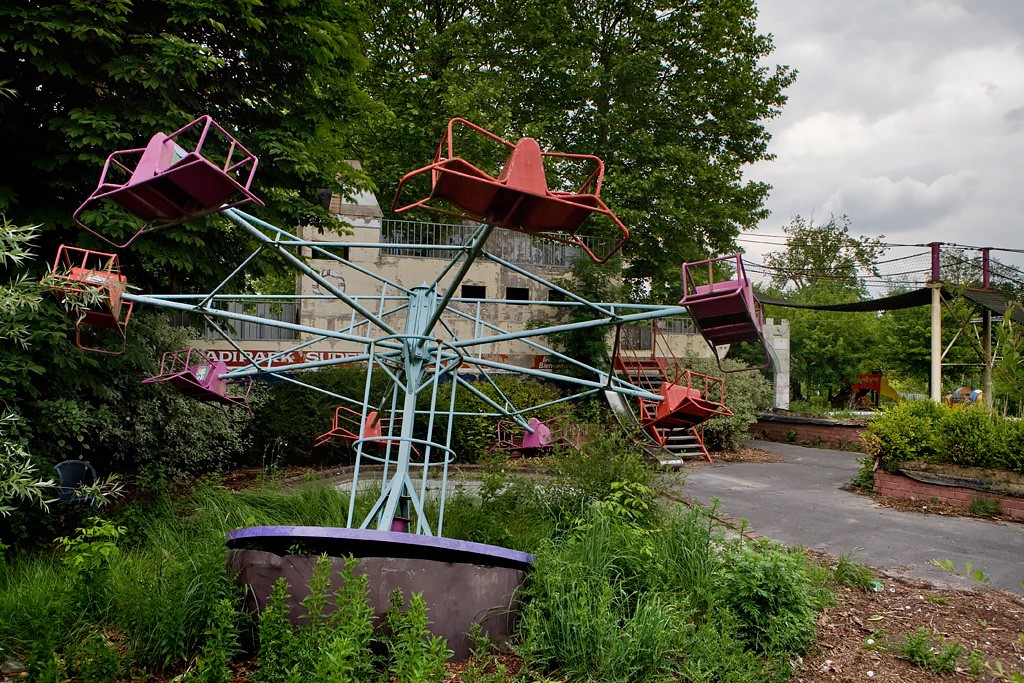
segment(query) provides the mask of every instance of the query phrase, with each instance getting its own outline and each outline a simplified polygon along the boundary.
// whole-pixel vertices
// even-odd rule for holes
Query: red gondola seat
[[[241,407],[251,414],[251,409],[247,401],[252,383],[251,378],[244,378],[239,381],[229,381],[221,376],[227,372],[227,363],[212,360],[199,349],[191,348],[183,351],[165,353],[162,358],[159,372],[156,376],[142,380],[143,384],[166,382],[182,394],[201,401]]]
[[[53,291],[74,323],[76,332],[76,346],[85,350],[114,355],[123,353],[125,346],[125,331],[134,304],[122,300],[128,286],[125,276],[121,275],[117,255],[60,245],[49,275],[41,283]],[[91,346],[83,343],[82,332],[91,328],[113,330],[117,341],[115,347]]]
[[[462,118],[454,118],[449,123],[432,164],[408,173],[400,180],[393,203],[393,210],[398,213],[420,208],[468,220],[477,220],[500,227],[582,248],[596,263],[603,263],[621,248],[628,238],[628,230],[600,198],[604,170],[602,160],[592,155],[542,152],[536,140],[527,138],[511,143]],[[454,153],[453,130],[456,124],[464,126],[511,150],[510,155],[499,175],[494,177]],[[595,164],[595,169],[575,191],[548,190],[544,162],[545,158],[570,160]],[[616,243],[605,255],[598,257],[576,232],[592,214],[604,215],[613,223],[618,232]],[[413,177],[430,173],[431,187],[428,197],[404,205],[400,200],[404,187]]]
[[[337,406],[332,421],[332,426],[329,431],[317,437],[314,443],[314,447],[325,445],[334,439],[339,438],[352,444],[358,440],[366,440],[364,448],[377,451],[382,450],[390,443],[396,444],[398,440],[385,438],[391,430],[391,418],[382,418],[376,410],[368,411],[364,417],[361,412],[350,409],[344,406]]]
[[[701,424],[714,417],[729,417],[734,415],[724,402],[724,384],[721,379],[684,370],[674,380],[663,382],[658,391],[662,398],[660,402],[648,401],[642,406],[641,417],[642,426],[659,429],[690,428]]]
[[[264,205],[250,190],[258,159],[206,114],[169,135],[156,133],[146,147],[114,152],[105,162],[98,187],[73,214],[74,223],[115,248],[124,248],[142,234],[155,231],[248,202]],[[81,221],[82,213],[104,201],[113,202],[127,209],[143,221],[143,226],[126,242],[118,245]]]
[[[658,391],[663,398],[659,404],[650,424],[657,427],[694,427],[714,417],[728,417],[734,414],[720,401],[710,400],[703,395],[699,389],[666,381]]]

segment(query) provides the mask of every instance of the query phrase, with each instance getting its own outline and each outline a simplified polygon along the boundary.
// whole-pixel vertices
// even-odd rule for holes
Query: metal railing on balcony
[[[655,343],[659,335],[689,334],[698,334],[696,327],[689,318],[669,318],[645,325],[632,325],[624,327],[622,332],[629,347],[637,351],[650,351],[655,350]]]
[[[248,304],[240,302],[220,302],[215,307],[234,313],[241,313],[294,324],[299,324],[299,303],[262,303]],[[298,338],[298,332],[266,325],[244,321],[230,320],[221,320],[218,324],[225,328],[234,340],[245,341],[293,340]],[[192,327],[200,337],[210,339],[221,338],[216,331],[204,325],[203,317],[184,312],[177,312],[172,315],[170,324],[182,327]]]
[[[569,267],[576,258],[585,254],[580,248],[509,230],[495,230],[488,239],[485,249],[499,258],[515,264],[543,266]],[[386,244],[421,245],[448,245],[459,246],[465,244],[476,230],[477,225],[430,223],[389,219],[384,219],[381,228],[381,242]],[[433,250],[409,248],[385,248],[383,254],[389,256],[407,256],[450,260],[457,254],[457,250]],[[580,237],[595,254],[605,247],[604,240]]]

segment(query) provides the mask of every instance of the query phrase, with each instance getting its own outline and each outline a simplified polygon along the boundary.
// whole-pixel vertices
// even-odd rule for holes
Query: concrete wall
[[[504,647],[513,631],[519,611],[518,594],[526,578],[524,570],[411,558],[363,557],[354,573],[367,575],[369,587],[368,601],[375,613],[378,628],[382,627],[386,613],[390,608],[390,596],[395,589],[401,589],[406,607],[414,593],[421,593],[426,604],[431,634],[445,638],[456,662],[470,656],[474,644],[468,634],[474,623],[480,624],[482,630],[498,647]],[[253,613],[263,613],[274,585],[280,577],[289,583],[288,613],[293,624],[302,625],[305,611],[300,602],[309,595],[308,583],[314,572],[318,557],[305,555],[280,556],[266,551],[233,549],[228,552],[228,569],[240,585],[246,585],[246,608]],[[332,569],[330,595],[341,587],[345,558],[331,557]],[[332,604],[325,609],[326,614],[335,610]]]
[[[765,320],[764,335],[772,357],[774,393],[774,408],[778,409],[787,410],[790,405],[791,360],[790,351],[790,320],[769,318]]]

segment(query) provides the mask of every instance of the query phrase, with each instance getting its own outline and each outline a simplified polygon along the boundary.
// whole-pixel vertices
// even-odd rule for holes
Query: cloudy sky
[[[901,243],[951,242],[1024,250],[1024,0],[758,0],[760,30],[774,35],[776,49],[771,62],[789,65],[800,71],[782,114],[767,126],[774,136],[770,148],[777,158],[749,169],[748,177],[766,181],[774,187],[768,203],[773,215],[761,224],[758,233],[777,235],[795,214],[826,221],[830,215],[848,214],[853,232]],[[779,246],[743,242],[751,260]],[[992,253],[995,258],[1024,267],[1024,254]]]

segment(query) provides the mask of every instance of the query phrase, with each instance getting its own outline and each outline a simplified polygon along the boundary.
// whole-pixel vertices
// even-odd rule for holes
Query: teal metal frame
[[[608,328],[686,314],[686,308],[591,302],[527,270],[487,252],[484,246],[494,227],[483,223],[464,245],[408,245],[387,243],[315,242],[301,238],[233,207],[220,212],[256,242],[258,248],[207,295],[191,296],[124,294],[124,300],[201,315],[249,364],[221,375],[227,380],[270,375],[361,407],[363,421],[371,409],[390,416],[387,435],[355,439],[355,465],[346,524],[350,527],[408,531],[426,535],[442,535],[449,468],[457,456],[452,449],[452,435],[457,391],[468,391],[485,403],[488,411],[474,414],[509,419],[528,429],[526,413],[607,390],[656,402],[663,398],[614,374],[611,368],[594,368],[564,355],[542,341],[549,334],[589,328]],[[352,311],[347,325],[334,331],[218,309],[216,303],[228,300],[281,300],[281,297],[237,296],[222,294],[247,265],[267,250],[276,254],[289,266],[318,283],[326,298],[338,300]],[[503,302],[512,305],[583,306],[594,316],[593,320],[511,331],[483,319],[481,301],[460,299],[455,295],[475,260],[488,259],[565,296],[566,302]],[[366,269],[330,251],[332,246],[455,251],[432,282],[410,288]],[[490,379],[489,372],[516,373],[542,380],[553,380],[577,390],[561,398],[537,405],[517,406],[498,390],[496,399],[488,396],[458,374],[468,370]],[[245,352],[222,323],[226,321],[255,322],[312,336],[271,357],[260,361]],[[352,362],[367,365],[362,403],[303,382],[303,371]],[[519,366],[483,357],[475,352],[486,344],[519,339],[529,348],[573,367],[579,376]],[[351,296],[304,262],[298,250],[307,248],[316,256],[371,276],[381,286],[378,295]],[[274,360],[329,338],[360,345],[366,351],[355,356],[274,367]],[[368,512],[357,520],[355,500],[370,464],[381,467],[380,493]],[[384,373],[390,386],[381,405],[371,405],[374,373]],[[469,339],[458,339],[451,320],[470,320],[475,334]],[[439,498],[436,518],[428,518],[428,496],[435,479]],[[446,405],[438,405],[442,382],[452,382]],[[424,433],[417,435],[417,417],[426,425]],[[394,321],[405,316],[401,331]]]

